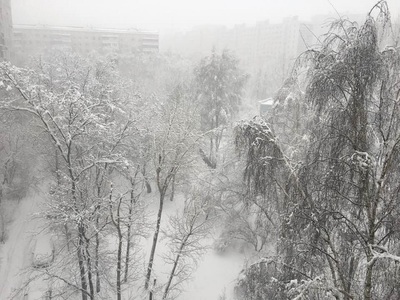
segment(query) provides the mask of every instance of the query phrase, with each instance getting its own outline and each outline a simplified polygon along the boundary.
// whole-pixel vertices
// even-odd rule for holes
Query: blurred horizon
[[[313,16],[324,15],[330,16],[366,15],[378,1],[374,0],[359,0],[355,1],[339,0],[301,0],[297,1],[287,0],[278,1],[264,0],[235,1],[219,0],[215,1],[205,0],[201,2],[195,1],[173,0],[167,2],[154,0],[146,1],[116,0],[11,0],[13,24],[57,26],[69,26],[124,29],[133,28],[170,33],[185,31],[201,26],[221,26],[230,27],[241,24],[251,25],[261,21],[268,21],[272,23],[280,23],[283,19],[296,16],[303,21],[310,21]],[[400,13],[400,0],[386,0],[393,18],[396,19]]]

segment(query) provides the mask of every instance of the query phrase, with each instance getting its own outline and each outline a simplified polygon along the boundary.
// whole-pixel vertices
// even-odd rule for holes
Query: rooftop
[[[112,33],[130,33],[151,34],[158,34],[158,32],[156,31],[150,31],[140,30],[136,28],[123,29],[109,28],[96,28],[90,27],[68,26],[52,26],[37,24],[38,25],[18,24],[14,24],[13,27],[15,29],[23,29],[30,30],[28,29],[45,30],[55,30],[66,31],[89,32],[96,32],[105,33],[103,32]]]

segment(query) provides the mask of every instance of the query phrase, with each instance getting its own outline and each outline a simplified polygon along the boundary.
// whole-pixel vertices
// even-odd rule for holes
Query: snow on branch
[[[390,253],[389,253],[388,249],[380,245],[373,244],[375,245],[370,245],[370,250],[373,256],[373,257],[367,264],[367,265],[371,265],[377,261],[379,259],[387,259],[392,260],[396,262],[400,262],[400,256],[394,255]]]

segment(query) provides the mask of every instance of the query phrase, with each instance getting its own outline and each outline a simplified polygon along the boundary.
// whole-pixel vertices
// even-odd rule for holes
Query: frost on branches
[[[282,130],[282,120],[277,117],[268,119],[268,124],[253,121],[239,124],[237,128],[237,147],[245,157],[244,179],[250,192],[264,196],[263,208],[276,211],[274,222],[277,226],[276,251],[280,274],[275,278],[279,284],[273,285],[274,281],[270,280],[267,286],[285,295],[282,299],[398,299],[400,295],[398,272],[400,200],[399,168],[400,158],[400,54],[397,36],[393,36],[388,8],[385,1],[380,1],[370,11],[364,24],[360,25],[343,18],[335,22],[319,47],[305,52],[298,60],[289,85],[304,103],[305,111],[300,104],[297,111],[289,110],[287,115],[296,117],[302,124],[291,132]],[[247,271],[256,270],[261,274],[248,277],[251,283],[243,280],[241,286],[263,284],[267,274],[260,268],[250,267]],[[262,299],[256,287],[237,299]],[[294,156],[285,152],[299,142],[298,136],[307,136],[301,142],[301,150]],[[283,107],[289,107],[281,101]]]
[[[48,222],[48,228],[57,235],[55,259],[48,268],[36,270],[38,275],[53,281],[53,286],[58,292],[71,295],[79,292],[83,300],[94,299],[95,295],[106,297],[115,291],[117,298],[121,300],[121,284],[134,276],[129,268],[135,251],[130,250],[137,230],[143,230],[143,222],[135,223],[136,220],[143,220],[140,198],[143,180],[140,155],[128,155],[132,151],[141,152],[136,145],[145,144],[146,139],[137,126],[141,114],[135,115],[132,106],[139,98],[129,93],[129,83],[124,82],[115,72],[112,62],[101,59],[90,61],[73,54],[63,53],[55,53],[50,59],[40,61],[31,69],[21,69],[6,63],[0,63],[1,92],[4,96],[0,104],[3,111],[24,113],[32,121],[38,137],[46,146],[46,160],[51,164],[54,177],[47,209],[43,214]],[[115,174],[123,174],[130,182],[129,191],[119,191],[119,196],[113,196],[112,183]],[[107,251],[104,251],[107,240],[115,236],[119,240],[116,258]]]

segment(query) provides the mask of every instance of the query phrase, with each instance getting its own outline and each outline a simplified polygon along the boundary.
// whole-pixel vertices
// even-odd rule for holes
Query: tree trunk
[[[117,226],[118,240],[117,261],[117,270],[116,277],[117,283],[116,281],[117,289],[117,300],[121,300],[122,295],[121,294],[121,275],[122,257],[123,237],[121,229],[120,211],[121,207],[122,197],[120,197],[117,209],[117,220],[116,224]]]
[[[131,227],[130,223],[127,227],[127,241],[126,250],[125,265],[125,269],[124,278],[123,282],[125,283],[128,281],[129,271],[130,256],[131,238]]]
[[[96,298],[95,297],[94,287],[93,283],[93,279],[92,262],[89,247],[89,241],[85,236],[85,246],[87,270],[88,278],[88,282],[90,294],[92,299]]]
[[[175,174],[172,179],[172,185],[171,190],[170,201],[173,201],[175,193],[175,177],[176,179]]]
[[[96,217],[96,225],[95,244],[95,264],[96,284],[96,293],[99,293],[101,290],[100,276],[99,269],[99,254],[100,238],[98,230],[100,225],[100,218],[99,213]],[[99,200],[101,196],[101,187],[98,183],[97,188],[97,196]],[[96,212],[98,213],[100,209],[99,203],[96,207]],[[95,180],[98,181],[98,178]]]
[[[118,243],[117,262],[117,275],[116,273],[117,279],[116,278],[117,282],[116,281],[117,288],[117,300],[121,300],[121,275],[122,255],[122,249],[123,245],[122,240],[122,235],[120,226],[120,222],[118,221]]]
[[[365,281],[364,286],[364,300],[372,300],[372,279],[373,269],[374,263],[370,263],[372,264],[367,264],[367,268]],[[366,260],[369,262],[371,261],[372,257],[371,257]]]
[[[81,236],[83,240],[82,257],[85,262],[86,262],[87,270],[87,284],[89,288],[90,296],[91,299],[94,299],[94,294],[93,278],[92,261],[89,247],[90,245],[90,240],[86,235],[86,231],[83,223],[81,222],[79,225],[79,235]],[[80,192],[80,199],[84,199],[84,197],[81,190]]]
[[[373,270],[375,262],[370,263],[373,258],[373,254],[372,254],[370,249],[368,247],[367,250],[367,267],[365,280],[364,285],[364,300],[372,300],[372,280]],[[374,222],[376,215],[376,201],[371,201],[370,205],[371,206],[366,208],[370,211],[369,216],[369,222],[368,231],[369,229],[368,243],[367,247],[375,244],[375,222]]]
[[[101,290],[100,278],[99,267],[99,249],[100,241],[99,234],[100,233],[96,232],[95,237],[95,265],[96,283],[96,293],[99,293]],[[97,216],[96,219],[96,227],[98,230],[99,226],[99,216]]]
[[[82,225],[79,225],[78,242],[78,252],[77,250],[79,268],[80,270],[80,274],[82,293],[81,291],[82,296],[82,300],[86,300],[88,299],[87,294],[87,285],[86,272],[84,262],[83,253],[83,246],[84,242],[82,233]]]
[[[151,276],[154,258],[156,248],[160,229],[162,214],[165,195],[165,189],[163,188],[160,192],[159,207],[157,219],[156,228],[153,238],[152,248],[151,249],[149,261],[147,271],[145,283],[145,289],[148,289]]]
[[[135,203],[134,190],[134,183],[131,178],[131,187],[130,204],[128,214],[127,235],[126,255],[125,260],[125,267],[124,280],[125,284],[128,280],[129,270],[130,254],[131,240],[131,235],[132,219],[133,207]]]
[[[149,292],[149,300],[153,300],[153,290],[152,288]],[[157,286],[156,285],[156,279],[154,279],[153,283],[153,287]]]
[[[211,161],[208,156],[207,156],[203,150],[203,149],[200,148],[199,151],[201,157],[206,164],[212,169],[216,169],[216,165],[215,162]]]
[[[162,298],[163,300],[167,298],[168,294],[172,281],[175,276],[175,272],[177,267],[183,250],[189,237],[190,237],[190,234],[188,234],[182,242],[179,249],[178,253],[174,261],[173,267],[170,274],[167,284],[164,291],[163,298]]]
[[[142,173],[144,180],[147,192],[147,193],[151,193],[152,191],[151,185],[150,184],[146,175],[146,164],[144,164],[142,169]]]
[[[81,288],[82,300],[87,300],[89,294],[87,290],[88,286],[87,282],[85,265],[84,256],[84,230],[85,232],[84,226],[80,221],[78,224],[78,247],[77,251],[79,270],[80,270]],[[77,204],[76,189],[76,182],[69,162],[69,173],[71,180],[71,189],[72,197],[74,204],[75,211],[79,211]]]

